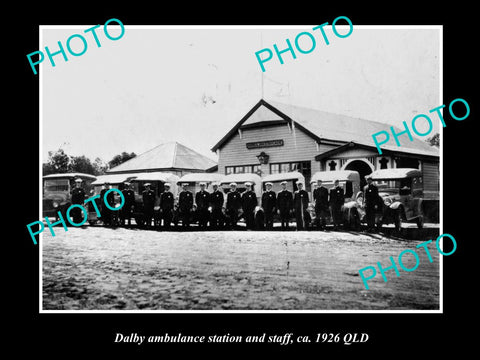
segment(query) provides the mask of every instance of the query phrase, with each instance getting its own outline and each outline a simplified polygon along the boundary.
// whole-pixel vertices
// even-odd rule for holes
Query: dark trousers
[[[188,209],[181,209],[179,213],[179,217],[182,222],[182,226],[185,227],[189,227],[190,223],[190,210]]]
[[[329,212],[328,210],[328,206],[316,206],[315,208],[316,220],[316,224],[321,228],[325,228],[326,226],[326,216],[327,218]]]
[[[274,214],[271,209],[265,210],[265,214],[264,212],[265,218],[265,226],[267,230],[269,230],[273,228],[273,220]]]
[[[238,217],[238,210],[236,209],[227,209],[228,219],[228,226],[233,229],[236,225],[237,227]]]
[[[246,211],[245,211],[244,215],[247,229],[254,229],[255,225],[254,216],[254,210],[250,210],[250,209]]]
[[[333,223],[335,227],[341,225],[342,221],[342,217],[341,204],[340,206],[336,205],[331,207],[332,217]]]
[[[120,217],[121,225],[125,225],[125,221],[128,220],[128,224],[129,226],[131,225],[132,209],[133,204],[124,204],[124,205],[120,211]]]
[[[375,206],[368,206],[368,204],[365,208],[366,213],[366,217],[367,225],[368,229],[373,229],[375,226],[375,214],[376,214],[375,210]]]
[[[288,209],[280,209],[281,228],[283,229],[287,229],[289,228],[290,212]]]
[[[207,208],[197,208],[198,220],[199,227],[204,228],[206,227],[209,219],[209,213]]]
[[[112,221],[112,211],[109,209],[104,205],[101,210],[101,217],[104,224],[105,225],[111,225]]]
[[[305,229],[306,225],[306,215],[304,210],[300,208],[301,209],[295,209],[295,214],[296,220],[297,230],[301,230]]]
[[[152,206],[150,207],[144,207],[144,214],[145,226],[149,226],[148,227],[152,226],[152,222],[154,214],[154,207]]]
[[[77,224],[79,224],[84,220],[83,217],[83,212],[80,208],[76,207],[74,207],[70,212],[71,217],[73,218],[73,222]],[[82,205],[83,207],[83,204],[78,204],[77,202],[77,205]]]
[[[210,224],[211,227],[215,229],[219,228],[219,227],[223,226],[223,216],[221,208],[217,208],[219,209],[212,209]]]
[[[173,217],[172,210],[162,210],[162,212],[160,217],[160,221],[161,223],[163,219],[163,227],[166,229],[170,228]]]

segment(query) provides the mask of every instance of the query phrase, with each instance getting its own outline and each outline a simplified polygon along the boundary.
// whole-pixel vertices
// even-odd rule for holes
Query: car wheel
[[[421,216],[417,218],[416,221],[416,222],[418,229],[423,229],[424,221],[423,222],[423,217]]]
[[[95,220],[88,220],[88,221],[91,226],[95,225],[97,221]]]

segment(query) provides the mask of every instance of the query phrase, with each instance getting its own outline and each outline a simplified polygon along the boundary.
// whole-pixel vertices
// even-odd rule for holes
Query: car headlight
[[[60,205],[58,203],[54,201],[52,204],[54,208],[56,208]]]

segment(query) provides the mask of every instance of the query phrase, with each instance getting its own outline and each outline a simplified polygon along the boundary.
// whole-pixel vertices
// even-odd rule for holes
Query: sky
[[[403,27],[355,26],[351,35],[345,38],[335,37],[330,26],[325,28],[330,45],[324,43],[319,32],[311,29],[317,25],[262,27],[157,27],[125,26],[125,33],[118,41],[106,39],[102,26],[96,31],[102,47],[97,47],[91,35],[85,34],[88,46],[84,55],[74,57],[67,53],[69,61],[65,62],[61,55],[54,57],[57,66],[52,67],[46,57],[40,68],[41,154],[44,162],[48,159],[48,152],[63,148],[67,154],[75,156],[84,155],[92,159],[99,157],[106,162],[123,151],[140,154],[164,142],[177,141],[216,161],[216,155],[210,150],[260,99],[271,100],[400,126],[404,120],[409,124],[416,114],[425,113],[441,104],[440,76],[441,56],[440,29],[429,27]],[[285,48],[287,37],[293,44],[296,35],[304,30],[316,37],[316,48],[309,54],[296,53],[296,60],[285,52],[283,66],[275,56],[264,64],[266,71],[262,72],[255,55],[256,51],[277,45],[279,49]],[[43,26],[40,30],[40,50],[47,46],[53,51],[58,49],[57,41],[64,43],[72,34],[81,34],[93,25],[80,26]],[[83,49],[78,38],[70,42],[73,50],[79,52]],[[119,36],[119,29],[109,25],[111,36]],[[439,131],[439,123],[435,121],[431,135]],[[337,27],[340,33],[347,33],[348,27]],[[300,46],[309,47],[307,41]]]

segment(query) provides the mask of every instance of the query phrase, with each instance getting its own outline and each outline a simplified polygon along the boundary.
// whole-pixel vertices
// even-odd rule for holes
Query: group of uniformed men
[[[191,215],[195,202],[197,220],[201,229],[207,228],[207,224],[214,229],[222,227],[225,221],[228,228],[234,228],[242,214],[245,220],[246,228],[250,230],[256,228],[255,215],[258,204],[257,198],[250,182],[245,183],[246,190],[242,193],[238,192],[236,183],[230,183],[230,190],[226,195],[226,219],[223,215],[224,194],[219,188],[218,183],[212,183],[212,193],[205,190],[206,182],[200,182],[200,189],[195,195],[187,189],[188,183],[183,183],[178,202],[178,218],[182,223],[182,227],[186,228],[190,226]],[[273,229],[273,221],[275,213],[279,214],[282,229],[288,229],[291,216],[295,215],[297,231],[305,229],[312,220],[308,211],[309,199],[308,192],[303,189],[304,184],[300,181],[296,183],[298,189],[293,193],[287,189],[287,181],[282,181],[281,185],[282,189],[277,193],[272,190],[273,185],[270,181],[265,184],[266,189],[263,193],[261,199],[265,229]],[[345,197],[343,189],[337,179],[330,191],[322,185],[322,181],[318,180],[312,194],[316,218],[316,226],[321,230],[326,230],[326,218],[331,215],[335,231],[342,223],[342,207]],[[160,216],[157,220],[157,224],[167,229],[171,226],[174,215],[174,196],[170,189],[171,185],[165,182],[164,190],[160,195]],[[371,177],[366,176],[367,184],[364,188],[365,206],[368,231],[375,227],[375,213],[378,206],[378,189],[373,183]],[[125,200],[123,207],[119,212],[119,225],[130,225],[135,205],[135,196],[131,183],[125,181],[122,193]],[[150,183],[144,183],[145,189],[142,193],[144,222],[146,226],[151,227],[153,220],[155,225],[154,209],[156,197]],[[85,190],[81,187],[82,179],[75,179],[76,186],[72,191],[72,204],[83,204],[86,198]],[[117,223],[116,213],[102,203],[101,210],[102,221],[109,227]],[[82,214],[80,208],[73,208],[72,213],[73,221],[79,223],[82,219]],[[114,193],[110,191],[107,195],[107,203],[114,208]],[[110,186],[106,182],[100,194],[101,200]]]
[[[85,190],[82,187],[82,179],[78,178],[75,181],[75,186],[71,192],[71,203],[74,204],[83,205],[87,197]],[[104,225],[109,226],[113,226],[117,221],[116,212],[107,207],[102,200],[97,205],[101,215]],[[82,223],[83,219],[82,210],[76,206],[71,212],[74,223]],[[134,205],[135,201],[133,190],[130,190],[127,197],[124,191],[125,201],[125,205],[129,204]],[[113,192],[109,192],[106,197],[106,201],[111,208],[115,208],[115,196]],[[100,194],[100,198],[103,199],[106,192],[111,188],[109,183],[105,182]],[[125,207],[120,212],[120,218],[126,214]],[[89,206],[93,206],[90,202]]]
[[[213,192],[211,193],[205,190],[206,186],[206,182],[201,182],[199,191],[194,196],[192,192],[187,189],[188,183],[182,183],[182,190],[179,194],[178,206],[177,208],[178,218],[182,223],[182,227],[186,228],[190,226],[191,216],[193,210],[194,200],[196,205],[196,214],[200,228],[205,229],[209,222],[211,227],[216,228],[220,226],[222,222],[222,208],[224,200],[223,194],[218,188],[218,184],[212,184]],[[174,218],[175,213],[174,194],[170,191],[171,185],[168,183],[164,183],[164,191],[160,194],[159,215],[157,221],[157,225],[166,228],[170,227]],[[154,214],[155,198],[155,194],[151,187],[151,183],[145,183],[145,189],[142,194],[144,218],[146,226],[151,227],[153,219],[155,224]]]

